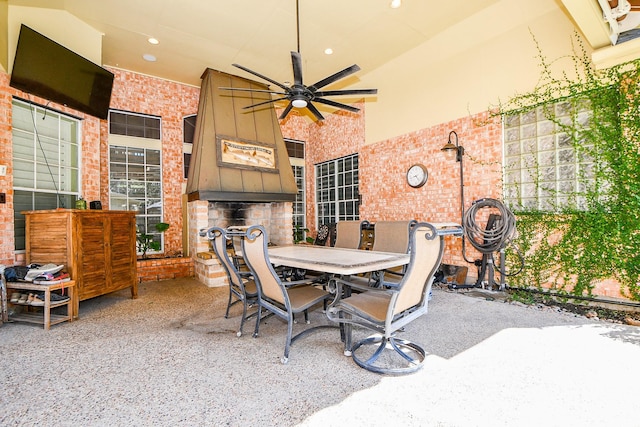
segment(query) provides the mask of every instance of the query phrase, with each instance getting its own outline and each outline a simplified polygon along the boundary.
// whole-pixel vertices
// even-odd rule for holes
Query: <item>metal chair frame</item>
[[[439,231],[431,223],[418,223],[413,226],[410,238],[410,260],[406,272],[399,283],[383,282],[383,287],[379,289],[370,289],[360,293],[350,293],[348,279],[336,280],[337,294],[336,299],[327,310],[328,319],[344,325],[345,343],[345,355],[350,355],[358,365],[373,372],[394,375],[414,372],[422,367],[426,354],[422,347],[410,341],[397,338],[396,333],[411,322],[427,313],[428,305],[428,297],[436,270],[441,262],[444,250],[443,235],[461,233],[460,229]],[[364,339],[352,345],[352,325],[359,326],[374,330],[377,334]],[[371,345],[374,350],[371,355],[365,355]]]
[[[255,328],[253,337],[258,337],[262,311],[264,309],[287,322],[287,336],[285,342],[284,354],[281,361],[284,365],[288,362],[291,345],[298,339],[318,328],[329,327],[336,327],[332,324],[322,325],[307,329],[293,336],[294,315],[301,312],[305,313],[305,319],[308,324],[308,310],[332,297],[330,293],[313,285],[313,280],[305,280],[294,282],[283,282],[269,260],[266,234],[266,230],[261,225],[255,225],[248,228],[242,242],[245,260],[253,274],[258,290],[258,309]]]
[[[249,271],[240,271],[237,266],[236,262],[232,261],[227,251],[227,242],[237,238],[241,239],[244,235],[244,231],[234,230],[226,230],[220,227],[212,227],[205,231],[201,231],[200,235],[209,239],[214,252],[226,273],[229,284],[229,298],[225,314],[225,318],[229,317],[230,308],[237,303],[242,303],[243,309],[239,330],[237,332],[238,337],[242,336],[245,321],[253,315],[247,316],[248,307],[258,302],[258,293],[253,274]]]

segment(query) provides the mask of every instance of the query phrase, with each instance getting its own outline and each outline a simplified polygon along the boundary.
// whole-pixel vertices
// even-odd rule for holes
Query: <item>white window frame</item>
[[[320,163],[315,165],[315,174],[316,190],[315,194],[316,214],[316,228],[323,224],[328,224],[343,220],[359,220],[359,158],[358,153]],[[340,167],[349,163],[356,166],[348,169]]]
[[[78,118],[15,97],[12,102],[12,147],[14,206],[14,235],[16,252],[20,253],[24,252],[25,240],[25,217],[19,212],[27,210],[66,208],[75,208],[75,202],[82,194],[81,146],[82,136],[82,121]],[[24,117],[16,108],[29,112],[29,118]],[[27,181],[33,182],[28,186]]]
[[[113,210],[133,210],[137,211],[136,218],[137,232],[154,236],[154,240],[161,242],[161,249],[158,251],[148,250],[146,254],[163,253],[165,245],[163,233],[158,233],[155,229],[154,224],[164,221],[162,165],[163,165],[162,148],[162,141],[154,138],[137,137],[114,134],[109,134],[109,207]],[[146,206],[146,202],[144,203],[144,211],[137,202],[141,197],[130,197],[129,192],[125,196],[125,204],[120,204],[114,203],[118,198],[113,197],[112,188],[112,179],[115,173],[111,171],[114,164],[124,165],[127,178],[129,175],[129,162],[115,162],[111,157],[111,149],[114,147],[144,151],[146,159],[146,150],[153,150],[158,152],[159,164],[147,165],[145,160],[143,163],[135,163],[135,165],[143,165],[145,174],[149,171],[149,167],[153,167],[157,166],[159,170],[159,196],[158,201],[151,206]],[[149,213],[150,208],[155,209],[159,209],[159,213]],[[144,201],[149,200],[145,189]],[[151,198],[153,201],[157,198]],[[147,184],[145,180],[145,188]]]

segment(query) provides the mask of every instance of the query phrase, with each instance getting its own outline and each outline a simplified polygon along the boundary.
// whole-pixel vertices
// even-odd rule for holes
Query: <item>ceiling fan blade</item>
[[[320,91],[313,93],[317,97],[331,96],[348,95],[360,95],[373,94],[377,94],[377,89],[344,89],[346,90],[326,91]]]
[[[274,84],[280,87],[286,91],[288,91],[288,87],[280,83],[261,74],[247,68],[241,65],[233,63],[232,65],[249,73],[261,78]]]
[[[306,107],[316,118],[318,120],[324,120],[324,119],[323,115],[319,112],[311,102],[309,102]]]
[[[300,53],[291,51],[291,55],[293,68],[294,82],[295,85],[303,85],[302,72],[302,61]]]
[[[243,109],[248,109],[263,105],[280,101],[288,99],[289,98],[283,97],[281,98],[279,98],[266,101],[243,107]]]
[[[326,99],[320,98],[314,98],[314,102],[322,103],[323,104],[328,105],[346,110],[353,112],[357,112],[361,109],[352,106],[341,103]]]
[[[220,87],[217,89],[226,90],[239,91],[256,92],[267,93],[283,95],[287,95],[287,93],[268,90],[242,88],[224,87]]]
[[[292,109],[293,106],[291,102],[287,105],[287,106],[282,113],[279,118],[279,120],[283,120],[288,114]]]
[[[360,67],[355,64],[351,66],[330,76],[323,79],[308,87],[311,91],[315,91],[327,85],[343,78],[356,72],[360,70]]]

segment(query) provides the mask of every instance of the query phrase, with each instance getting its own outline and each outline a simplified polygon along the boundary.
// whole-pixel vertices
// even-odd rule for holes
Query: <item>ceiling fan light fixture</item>
[[[299,47],[299,25],[298,0],[296,0],[296,13],[298,44],[298,51],[291,51],[291,56],[293,71],[293,84],[287,85],[279,82],[239,64],[232,64],[233,66],[271,83],[282,90],[276,89],[230,88],[220,88],[227,90],[257,92],[267,93],[272,95],[270,99],[243,107],[243,109],[249,109],[281,101],[289,101],[278,120],[284,120],[293,108],[300,109],[306,108],[318,120],[324,120],[323,116],[314,104],[318,103],[352,112],[359,112],[359,108],[324,98],[329,96],[352,95],[366,95],[377,94],[377,89],[357,89],[319,90],[360,70],[360,68],[355,64],[316,82],[311,85],[304,85],[302,73],[303,65]],[[280,96],[274,98],[274,94]]]
[[[292,106],[296,108],[305,108],[307,105],[307,101],[304,99],[295,99],[291,101]]]

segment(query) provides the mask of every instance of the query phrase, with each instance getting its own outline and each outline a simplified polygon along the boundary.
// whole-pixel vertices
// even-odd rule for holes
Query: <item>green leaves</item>
[[[598,281],[614,277],[620,284],[622,294],[634,300],[640,299],[640,59],[604,70],[595,70],[588,54],[583,49],[572,57],[577,77],[570,80],[565,74],[554,73],[552,61],[546,60],[539,48],[542,73],[539,85],[532,93],[517,96],[500,106],[498,114],[507,116],[543,105],[552,105],[561,100],[590,103],[592,115],[588,121],[555,122],[559,131],[573,136],[570,141],[577,155],[589,157],[595,166],[589,173],[579,177],[579,187],[570,198],[574,203],[555,212],[527,211],[516,212],[518,236],[516,243],[525,255],[525,266],[521,274],[510,278],[513,284],[522,287],[550,285],[556,290],[576,295],[590,295]],[[509,183],[505,183],[505,192],[509,191]],[[554,120],[550,113],[548,120]]]

